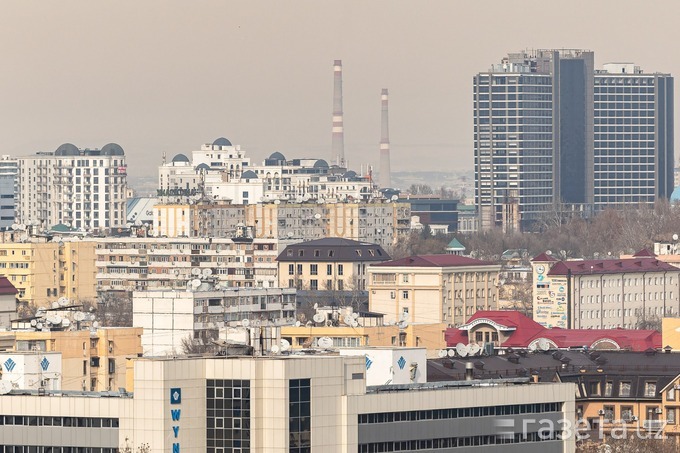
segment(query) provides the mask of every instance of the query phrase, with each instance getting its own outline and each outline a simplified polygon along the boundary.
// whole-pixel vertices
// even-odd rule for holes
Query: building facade
[[[462,324],[478,310],[494,310],[498,305],[498,290],[497,281],[500,265],[456,255],[422,255],[371,265],[368,270],[369,309],[374,312],[383,313],[388,321],[397,322],[403,320],[409,323],[440,323],[456,325]]]
[[[12,225],[16,223],[16,200],[18,189],[17,182],[18,164],[17,159],[7,155],[2,155],[0,158],[0,228],[5,230],[10,229]]]
[[[584,215],[605,207],[633,203],[651,203],[671,196],[673,183],[673,78],[667,74],[646,74],[633,64],[606,64],[602,70],[594,70],[594,52],[572,49],[511,53],[488,71],[474,76],[475,163],[475,197],[482,230],[499,227],[506,230],[531,229],[534,223],[551,212],[561,216]]]
[[[643,251],[628,259],[586,260],[558,261],[544,253],[532,259],[533,279],[533,319],[543,326],[580,329],[643,328],[648,321],[680,314],[680,268],[658,260],[650,253]]]
[[[126,445],[134,448],[146,443],[150,453],[170,451],[263,453],[280,452],[340,453],[386,451],[410,451],[459,448],[463,451],[482,448],[486,452],[571,453],[576,450],[573,436],[559,437],[562,433],[558,420],[574,418],[574,388],[572,384],[546,383],[532,384],[522,380],[504,380],[431,384],[406,384],[391,392],[389,386],[366,387],[366,356],[346,357],[323,355],[315,357],[226,358],[222,357],[197,358],[139,359],[134,362],[134,393],[71,395],[46,398],[33,394],[12,393],[0,396],[0,415],[12,422],[0,426],[0,441],[6,451],[23,451],[23,445],[42,453],[66,446],[95,448],[95,452],[113,451]],[[553,420],[552,429],[526,419]],[[497,425],[503,419],[505,428]]]
[[[18,190],[17,213],[19,223],[27,225],[36,225],[46,230],[55,225],[62,224],[81,230],[104,232],[125,226],[127,221],[126,210],[127,188],[127,168],[124,151],[118,144],[110,143],[99,149],[80,149],[71,144],[63,144],[53,152],[43,152],[31,156],[18,158]]]

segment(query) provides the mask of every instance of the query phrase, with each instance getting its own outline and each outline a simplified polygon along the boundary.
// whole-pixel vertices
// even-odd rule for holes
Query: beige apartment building
[[[97,292],[124,292],[141,291],[149,289],[175,289],[186,290],[189,283],[193,280],[199,280],[230,287],[277,287],[277,267],[276,260],[278,244],[276,240],[269,239],[227,238],[149,238],[127,237],[122,238],[109,237],[98,239],[95,251],[96,257]]]
[[[368,277],[369,309],[374,312],[383,313],[388,321],[396,322],[403,320],[410,323],[461,325],[478,310],[496,310],[498,301],[498,290],[497,279],[501,266],[491,263],[461,256],[447,254],[414,256],[372,265],[368,269]]]
[[[627,259],[585,260],[560,261],[544,253],[532,259],[533,279],[533,320],[547,327],[574,328],[579,329],[636,328],[651,320],[659,320],[665,316],[677,316],[680,312],[680,268],[661,261],[648,251],[642,251]]]
[[[48,242],[38,239],[31,238],[23,242],[0,242],[0,276],[4,276],[18,289],[17,299],[22,303],[30,303],[39,306],[45,306],[61,297],[66,297],[73,301],[96,298],[95,267],[95,242],[91,240],[72,240],[66,238],[62,240]]]
[[[101,328],[93,330],[55,331],[17,330],[0,333],[0,344],[6,350],[45,352],[60,352],[62,359],[62,372],[61,381],[63,390],[99,391],[117,391],[119,387],[125,387],[126,360],[142,353],[141,337],[143,328]]]
[[[347,291],[358,290],[362,291],[366,289],[367,268],[372,264],[387,261],[391,258],[380,245],[334,237],[307,241],[287,246],[280,254],[277,259],[278,265],[278,283],[280,287],[296,288],[302,290]]]

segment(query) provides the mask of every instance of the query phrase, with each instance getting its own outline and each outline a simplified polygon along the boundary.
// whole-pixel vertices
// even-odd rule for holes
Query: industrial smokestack
[[[381,98],[381,130],[380,153],[380,176],[379,181],[381,189],[391,187],[390,149],[388,119],[388,89],[382,89]]]
[[[332,129],[332,161],[334,161],[339,165],[343,166],[345,164],[344,147],[343,107],[342,100],[342,64],[341,60],[334,60],[334,83],[333,106]]]

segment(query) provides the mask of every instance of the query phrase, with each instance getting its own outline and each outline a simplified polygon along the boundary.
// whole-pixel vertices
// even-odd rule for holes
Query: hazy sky
[[[380,133],[380,89],[390,89],[390,128],[393,170],[472,169],[471,77],[509,52],[530,48],[574,47],[595,50],[596,67],[610,61],[632,61],[649,71],[679,73],[680,4],[677,0],[497,1],[175,1],[60,1],[0,0],[0,154],[22,155],[54,149],[69,141],[80,147],[99,147],[115,141],[125,148],[132,176],[155,175],[164,150],[170,158],[223,135],[239,145],[257,162],[276,150],[289,157],[331,157],[332,60],[343,59],[344,77],[345,151],[352,167],[365,163],[377,164]]]

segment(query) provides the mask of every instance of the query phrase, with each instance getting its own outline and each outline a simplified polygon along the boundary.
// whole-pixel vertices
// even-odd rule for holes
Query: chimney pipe
[[[474,366],[472,362],[466,362],[465,369],[465,381],[469,381],[474,379]]]
[[[344,145],[343,107],[342,90],[342,64],[341,60],[334,60],[334,81],[333,104],[332,127],[332,161],[341,166],[345,166]]]
[[[390,145],[389,138],[388,115],[388,90],[384,87],[381,94],[381,130],[380,153],[380,188],[386,188],[391,187]]]

